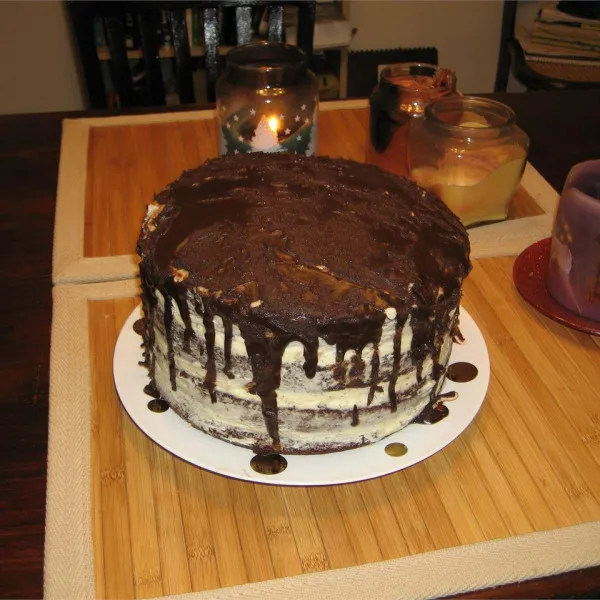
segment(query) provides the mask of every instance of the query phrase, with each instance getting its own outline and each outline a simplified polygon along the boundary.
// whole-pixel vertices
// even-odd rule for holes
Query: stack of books
[[[527,61],[552,62],[567,64],[572,63],[578,63],[596,66],[600,66],[600,20],[580,17],[560,11],[560,3],[555,1],[544,4],[540,9],[533,23],[532,29],[528,31],[521,27],[516,27],[515,34],[523,49]]]

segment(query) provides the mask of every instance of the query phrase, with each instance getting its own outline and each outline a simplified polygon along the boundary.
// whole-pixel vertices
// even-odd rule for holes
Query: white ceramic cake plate
[[[461,383],[446,380],[441,393],[456,391],[459,397],[446,404],[449,410],[448,416],[435,424],[411,424],[399,432],[371,445],[346,451],[319,455],[284,455],[288,468],[277,474],[260,474],[249,465],[254,455],[252,451],[212,437],[192,427],[172,410],[159,413],[150,411],[147,404],[153,399],[142,391],[149,382],[146,368],[138,364],[143,358],[140,336],[133,331],[133,323],[142,316],[139,306],[131,314],[120,332],[115,349],[113,363],[114,378],[118,394],[126,411],[139,428],[155,442],[178,457],[209,471],[239,479],[277,485],[297,485],[310,486],[349,483],[382,476],[408,467],[429,457],[443,448],[459,436],[474,418],[483,403],[490,377],[489,357],[482,333],[464,307],[460,313],[460,328],[465,340],[462,344],[454,343],[449,364],[467,362],[477,366],[477,376],[471,382]],[[407,451],[403,456],[390,456],[385,450],[390,443],[405,444]]]

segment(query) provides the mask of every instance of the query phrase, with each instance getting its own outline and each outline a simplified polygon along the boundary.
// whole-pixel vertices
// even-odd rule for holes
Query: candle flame
[[[268,124],[270,129],[276,134],[279,128],[279,119],[275,116],[273,116],[268,118]]]

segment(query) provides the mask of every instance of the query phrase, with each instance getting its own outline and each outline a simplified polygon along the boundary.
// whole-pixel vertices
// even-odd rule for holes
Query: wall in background
[[[458,86],[463,93],[483,93],[493,91],[497,64],[503,4],[501,0],[472,1],[468,0],[350,0],[350,20],[357,31],[351,46],[351,50],[381,49],[403,47],[433,46],[437,48],[440,65],[453,69],[457,72]]]
[[[0,114],[78,110],[84,107],[84,100],[76,64],[66,11],[63,3],[57,0],[31,1],[0,1]]]
[[[469,93],[492,92],[495,75],[502,10],[502,0],[350,0],[350,20],[358,30],[352,44],[353,49],[373,49],[420,46],[434,46],[438,48],[440,64],[453,68],[457,71],[460,90]],[[2,93],[0,97],[0,113],[35,112],[82,109],[85,104],[65,7],[59,0],[15,2],[2,0],[0,4],[0,78],[2,82]]]

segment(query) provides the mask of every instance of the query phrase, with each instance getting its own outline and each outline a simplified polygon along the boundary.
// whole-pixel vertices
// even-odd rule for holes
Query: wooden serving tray
[[[403,471],[369,481],[337,486],[309,487],[278,487],[234,480],[196,468],[163,450],[138,430],[122,408],[113,386],[112,361],[114,346],[121,326],[138,301],[136,280],[56,286],[52,338],[45,586],[46,598],[144,598],[193,592],[206,598],[402,598],[433,597],[600,564],[600,412],[597,395],[600,384],[598,339],[566,328],[540,315],[521,300],[512,283],[512,257],[477,260],[464,288],[464,305],[485,335],[493,372],[486,400],[476,419],[458,439],[430,458]]]
[[[53,279],[55,283],[112,280],[137,277],[136,242],[147,205],[155,194],[180,175],[182,170],[195,167],[218,154],[218,139],[214,110],[121,117],[69,120],[64,123],[60,165],[54,247]],[[517,254],[531,243],[549,235],[557,194],[528,164],[521,185],[512,203],[510,220],[470,230],[473,257]],[[366,100],[323,102],[320,108],[318,154],[364,161],[367,148],[368,111]]]

